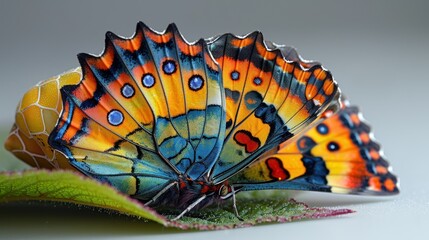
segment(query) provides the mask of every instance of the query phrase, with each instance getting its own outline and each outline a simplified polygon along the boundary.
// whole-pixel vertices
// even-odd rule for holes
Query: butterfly
[[[122,192],[142,201],[148,206],[166,206],[181,210],[177,220],[187,213],[232,198],[235,214],[239,217],[235,197],[237,193],[251,190],[288,189],[353,194],[388,195],[399,193],[399,182],[374,139],[370,128],[357,109],[341,96],[340,91],[330,72],[316,62],[302,60],[293,48],[277,45],[264,40],[261,32],[254,32],[242,37],[226,34],[188,44],[173,23],[163,32],[156,32],[140,22],[132,38],[122,38],[110,32],[106,33],[105,50],[100,56],[78,54],[81,67],[40,83],[25,95],[18,106],[15,123],[5,147],[32,166],[47,168],[63,168],[76,170],[90,177],[109,184]]]

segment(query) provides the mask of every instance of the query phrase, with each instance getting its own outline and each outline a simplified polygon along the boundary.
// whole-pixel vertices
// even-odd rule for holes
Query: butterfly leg
[[[203,195],[194,202],[181,213],[173,219],[172,220],[172,221],[176,221],[178,220],[191,210],[202,201],[207,197],[207,195]]]
[[[178,182],[176,181],[174,182],[173,182],[168,185],[160,191],[150,200],[144,204],[144,206],[148,206],[153,203],[162,195],[171,188],[176,185],[178,188]]]
[[[239,215],[236,203],[236,199],[234,187],[232,185],[231,187],[232,193],[233,207],[235,215],[240,221],[244,221],[244,219]]]

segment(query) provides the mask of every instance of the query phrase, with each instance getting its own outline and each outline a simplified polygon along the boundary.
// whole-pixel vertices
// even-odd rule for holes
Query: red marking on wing
[[[257,138],[252,136],[250,132],[244,130],[240,130],[234,135],[234,139],[239,145],[244,146],[247,153],[251,153],[257,150],[260,146],[260,140]]]
[[[376,161],[380,159],[380,154],[377,150],[371,149],[370,151],[370,155],[372,160]]]
[[[282,165],[282,163],[280,159],[276,158],[270,158],[266,160],[266,162],[267,166],[270,171],[270,176],[275,179],[281,181],[290,178],[290,174],[289,173]]]
[[[396,186],[395,182],[391,179],[389,178],[384,181],[384,186],[388,191],[393,192],[395,190]]]
[[[369,180],[369,185],[372,189],[376,191],[380,191],[382,186],[382,182],[381,184],[380,179],[379,177],[371,177]]]

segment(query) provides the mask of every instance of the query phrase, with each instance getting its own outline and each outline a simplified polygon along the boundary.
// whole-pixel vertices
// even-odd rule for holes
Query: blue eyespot
[[[331,141],[333,142],[329,142],[327,146],[328,150],[332,152],[337,151],[338,151],[340,147],[339,147],[338,143]]]
[[[234,72],[231,72],[231,79],[234,80],[238,80],[240,76],[240,73],[236,71],[232,71]]]
[[[116,126],[120,125],[123,122],[124,118],[122,113],[118,110],[113,110],[108,113],[108,121],[111,125]]]
[[[255,77],[257,78],[254,78],[253,82],[255,83],[253,84],[259,85],[263,82],[262,81],[259,77]]]
[[[145,74],[142,78],[142,82],[143,86],[144,86],[148,88],[152,87],[155,83],[155,79],[152,74],[149,73]]]
[[[163,63],[163,69],[164,73],[169,75],[173,74],[176,70],[176,64],[175,62],[171,60],[168,60]]]
[[[320,124],[316,127],[316,128],[319,133],[323,135],[324,135],[328,134],[329,130],[328,126],[326,124],[322,123]]]
[[[190,89],[195,91],[199,90],[203,87],[204,83],[204,82],[201,76],[199,75],[193,75],[189,80],[189,87],[192,88]]]
[[[126,98],[130,98],[134,96],[135,91],[133,87],[129,84],[125,84],[122,88],[121,90],[122,96]]]

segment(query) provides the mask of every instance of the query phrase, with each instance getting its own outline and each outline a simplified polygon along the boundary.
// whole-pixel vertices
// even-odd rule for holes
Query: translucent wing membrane
[[[285,48],[279,49],[269,42],[273,49],[267,47],[260,32],[255,32],[243,37],[238,37],[231,34],[226,34],[214,39],[209,42],[210,49],[214,57],[221,67],[226,98],[226,136],[223,150],[212,171],[211,179],[216,183],[222,182],[249,164],[264,152],[274,147],[290,138],[316,119],[318,115],[331,105],[338,105],[339,91],[329,72],[316,63],[302,61],[292,49]],[[290,55],[291,61],[285,58],[285,54]]]
[[[183,174],[195,179],[207,172],[220,152],[224,137],[224,114],[222,85],[218,67],[209,53],[204,39],[190,45],[184,40],[174,25],[170,25],[164,33],[157,33],[139,22],[135,35],[130,39],[124,39],[107,32],[105,52],[99,57],[83,54],[78,55],[84,77],[79,84],[64,87],[60,90],[63,97],[63,110],[59,122],[50,136],[50,144],[65,154],[76,168],[87,174],[108,182],[125,192],[138,197],[148,198]]]
[[[233,177],[230,181],[246,190],[277,188],[289,189],[323,191],[339,193],[385,195],[398,193],[398,179],[392,174],[389,164],[384,158],[379,144],[374,141],[370,127],[366,124],[357,108],[344,101],[343,108],[339,112],[299,136],[295,142],[288,144],[282,144],[275,150],[266,154],[243,171]]]

